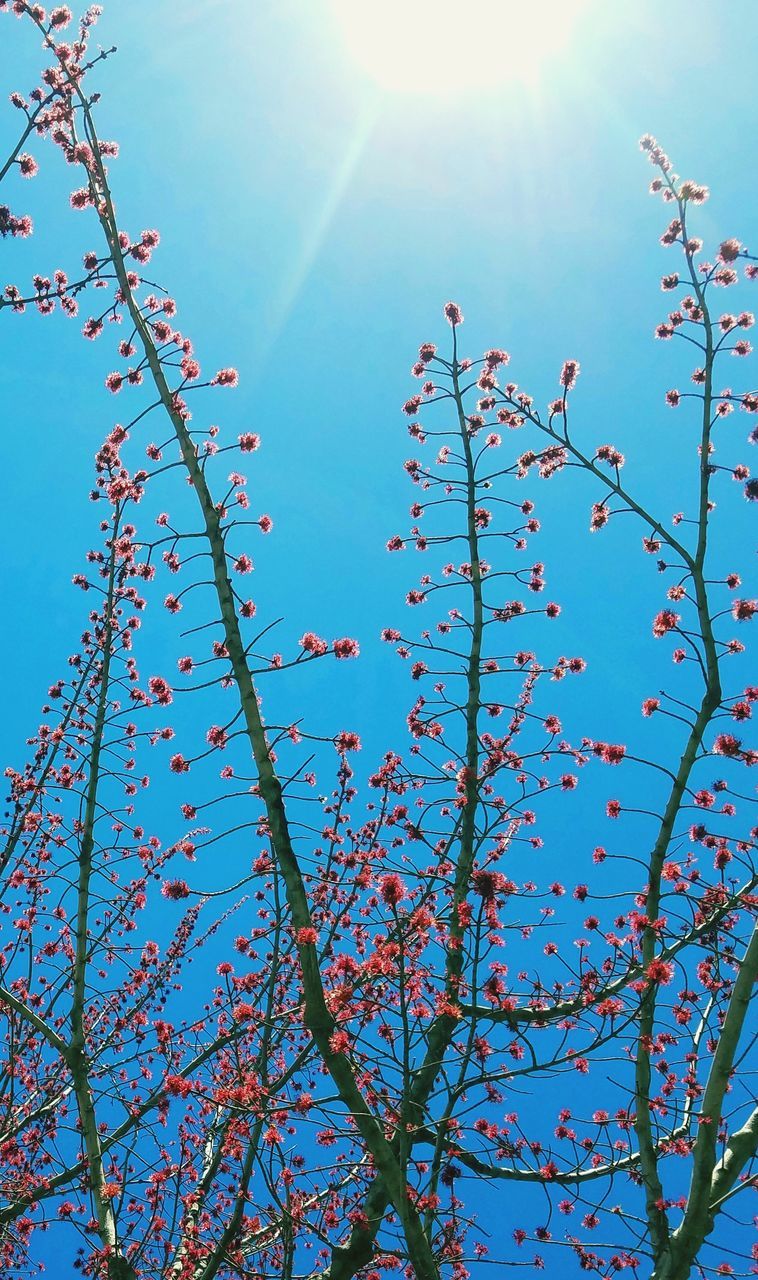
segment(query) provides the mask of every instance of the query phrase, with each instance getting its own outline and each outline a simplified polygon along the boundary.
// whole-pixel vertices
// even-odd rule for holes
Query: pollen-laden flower
[[[450,301],[444,305],[443,312],[451,327],[455,327],[462,323],[464,318],[461,309],[457,303]]]
[[[666,985],[670,983],[674,975],[674,965],[670,962],[664,960],[660,958],[656,958],[650,962],[647,968],[646,973],[650,981],[662,985]]]
[[[394,872],[382,878],[380,889],[380,893],[383,900],[389,907],[395,907],[403,900],[406,895],[407,891],[406,887],[401,877]]]
[[[164,882],[161,890],[162,896],[170,900],[181,900],[187,898],[190,893],[189,887],[185,881],[179,879]]]
[[[659,638],[663,637],[666,633],[676,628],[681,619],[679,615],[672,610],[664,609],[657,614],[654,620],[652,629],[654,637]]]
[[[149,677],[148,686],[151,693],[159,705],[170,705],[172,701],[172,691],[166,680],[158,676]]]
[[[300,638],[300,647],[306,652],[317,656],[321,656],[327,652],[328,647],[327,642],[312,632],[307,632]]]
[[[563,364],[559,380],[560,385],[564,387],[567,391],[574,388],[580,371],[580,366],[579,361],[573,360],[566,360]]]
[[[351,638],[346,637],[333,641],[332,648],[336,658],[341,659],[347,659],[357,657],[360,653],[358,642]]]
[[[758,600],[734,600],[732,607],[732,616],[738,621],[744,621],[752,619],[758,610]]]

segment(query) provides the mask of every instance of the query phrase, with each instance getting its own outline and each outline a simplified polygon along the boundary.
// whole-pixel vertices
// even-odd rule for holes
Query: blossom
[[[189,887],[185,881],[177,879],[164,882],[161,890],[162,896],[170,900],[179,900],[187,898],[190,893]]]
[[[172,701],[172,691],[166,680],[158,676],[153,676],[149,678],[148,685],[150,691],[159,705],[169,705]]]
[[[647,968],[646,973],[651,982],[657,983],[661,985],[665,985],[671,982],[674,974],[674,968],[673,964],[660,958],[656,958],[651,961]]]
[[[50,12],[49,21],[52,27],[57,30],[61,30],[72,21],[72,13],[68,6],[58,6]]]
[[[454,302],[448,300],[443,309],[444,314],[449,323],[453,328],[462,323],[464,318],[460,307]]]
[[[341,659],[346,659],[359,656],[359,646],[356,640],[347,637],[339,639],[333,641],[332,648],[336,658]]]
[[[170,768],[172,772],[179,773],[189,772],[189,764],[180,753],[175,753],[170,760]]]
[[[590,524],[590,531],[595,532],[602,528],[607,524],[609,517],[609,513],[606,507],[603,503],[596,503],[592,505]]]
[[[738,621],[750,620],[758,610],[758,600],[746,600],[735,600],[732,605],[732,616]]]
[[[233,368],[223,368],[217,372],[212,381],[212,385],[235,387],[239,384],[239,376],[237,370]]]
[[[350,1039],[348,1033],[343,1030],[337,1030],[331,1036],[329,1042],[330,1047],[333,1053],[338,1054],[342,1054],[346,1053],[350,1046]]]
[[[578,361],[574,360],[566,360],[563,364],[559,380],[560,385],[564,387],[567,391],[574,388],[580,371],[580,365]]]
[[[23,153],[18,156],[18,163],[20,172],[23,177],[30,178],[34,177],[37,173],[39,168],[34,158],[29,153]]]
[[[305,632],[300,640],[300,646],[303,650],[316,656],[320,656],[326,653],[328,648],[327,642],[312,632]]]
[[[668,609],[664,609],[657,614],[653,622],[653,637],[660,638],[669,631],[675,629],[681,619],[680,616],[673,611]]]
[[[406,896],[407,890],[403,881],[399,875],[394,873],[384,876],[380,886],[380,892],[383,900],[388,906],[395,907]]]

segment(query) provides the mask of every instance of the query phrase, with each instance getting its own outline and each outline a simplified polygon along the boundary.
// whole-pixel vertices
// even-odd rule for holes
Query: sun
[[[330,0],[339,30],[350,55],[384,91],[448,95],[462,90],[483,89],[512,82],[523,85],[537,81],[549,62],[554,62],[567,50],[577,19],[589,0]]]

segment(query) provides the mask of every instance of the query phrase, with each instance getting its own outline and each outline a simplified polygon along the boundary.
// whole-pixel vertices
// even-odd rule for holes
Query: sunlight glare
[[[384,91],[436,94],[445,94],[509,83],[534,84],[547,63],[556,60],[566,49],[576,20],[588,0],[437,0],[433,3],[422,3],[417,0],[332,0],[332,7],[347,51]]]

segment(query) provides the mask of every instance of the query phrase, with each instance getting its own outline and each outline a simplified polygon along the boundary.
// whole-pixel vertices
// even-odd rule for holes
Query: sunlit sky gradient
[[[265,437],[255,473],[262,503],[277,523],[260,564],[259,588],[296,638],[306,625],[336,634],[354,629],[368,645],[383,625],[397,621],[415,563],[382,554],[386,537],[405,526],[409,489],[398,469],[407,449],[399,406],[413,387],[407,373],[420,340],[445,336],[439,307],[451,295],[464,306],[466,350],[501,344],[513,353],[512,375],[542,400],[551,397],[562,358],[579,357],[583,371],[577,403],[593,437],[613,438],[654,506],[676,510],[677,495],[665,495],[669,449],[677,449],[682,420],[666,412],[661,395],[689,365],[650,336],[664,306],[657,280],[670,261],[657,244],[665,213],[646,193],[650,171],[636,144],[646,129],[660,137],[681,172],[709,184],[713,197],[697,217],[705,238],[735,233],[750,242],[758,185],[750,148],[758,117],[752,78],[758,11],[752,4],[584,5],[562,58],[550,58],[529,86],[500,74],[503,63],[537,54],[481,39],[479,86],[446,94],[384,93],[350,55],[330,3],[297,0],[239,5],[190,0],[180,6],[134,0],[107,5],[99,40],[120,48],[101,76],[100,132],[122,143],[114,175],[121,217],[128,227],[158,226],[163,236],[156,269],[179,299],[180,318],[207,369],[233,363],[241,370],[241,389],[208,410],[233,431],[250,424]],[[86,501],[91,456],[120,406],[101,387],[112,360],[105,343],[82,343],[78,324],[3,315],[4,417],[9,444],[0,481],[8,536],[27,590],[1,643],[16,677],[4,724],[9,749],[25,736],[44,690],[78,634],[81,604],[68,585],[95,522]],[[561,570],[561,589],[551,574],[549,538],[589,547],[598,576],[627,546],[621,527],[589,543],[574,489],[564,485],[544,495],[563,523],[546,524],[541,554],[557,596],[579,588],[577,607],[564,611],[565,649],[585,648],[603,626],[602,608],[635,628],[646,565],[638,566],[633,590],[615,573],[590,591],[578,556]],[[22,184],[23,202],[37,224],[33,240],[1,245],[9,279],[28,279],[34,269],[72,268],[96,234],[87,214],[56,216],[53,191],[66,198],[70,177],[55,160],[42,181]],[[401,679],[391,653],[343,672],[339,696],[384,741],[403,716],[387,722],[386,682]],[[3,63],[24,90],[37,62],[15,21],[5,18]],[[600,646],[597,681],[618,677],[610,648]],[[647,639],[626,655],[625,673],[649,660]],[[303,694],[316,698],[324,676],[311,669]],[[9,138],[17,120],[6,110],[0,128]]]
[[[466,315],[462,347],[473,356],[494,345],[511,351],[513,378],[543,402],[555,395],[561,361],[570,356],[582,361],[574,414],[592,444],[609,440],[626,453],[628,480],[664,516],[682,506],[692,480],[673,471],[688,420],[665,409],[664,390],[684,382],[692,361],[651,337],[666,308],[658,280],[671,261],[658,244],[666,211],[646,194],[651,172],[636,143],[643,132],[655,133],[681,173],[709,185],[713,197],[697,215],[698,235],[758,243],[758,100],[754,90],[758,6],[749,0],[720,5],[693,0],[582,4],[562,51],[540,62],[538,36],[461,43],[477,64],[445,93],[386,89],[351,51],[331,0],[109,0],[98,39],[119,49],[101,74],[100,134],[122,144],[112,175],[120,218],[131,231],[156,225],[163,235],[154,273],[179,299],[179,318],[207,371],[231,364],[240,370],[240,390],[207,401],[209,415],[229,432],[256,429],[265,443],[249,469],[254,506],[273,515],[275,532],[256,552],[256,595],[262,617],[285,616],[280,647],[307,630],[360,638],[364,660],[335,669],[317,664],[282,683],[283,697],[317,731],[357,728],[363,737],[365,765],[404,740],[404,718],[415,691],[404,668],[378,640],[379,629],[405,622],[404,594],[425,567],[413,552],[388,558],[385,539],[407,529],[411,488],[400,469],[408,447],[400,405],[416,387],[408,373],[421,340],[446,341],[441,304],[455,297]],[[4,440],[0,493],[4,518],[2,659],[6,673],[1,760],[18,764],[49,684],[61,673],[85,623],[85,601],[69,584],[95,534],[96,514],[87,502],[93,452],[125,405],[109,397],[102,380],[114,365],[110,336],[85,344],[78,323],[5,314],[0,319]],[[640,531],[619,521],[592,540],[587,533],[590,490],[561,480],[523,490],[538,501],[544,531],[531,550],[546,562],[550,595],[564,605],[558,651],[590,659],[583,687],[561,690],[566,728],[623,741],[640,728],[639,700],[670,678],[669,652],[651,641],[649,620],[661,601],[654,563],[638,556]],[[1,281],[27,282],[34,270],[72,269],[98,237],[93,217],[67,211],[70,174],[38,144],[45,179],[14,187],[11,202],[34,217],[36,234],[29,243],[0,243]],[[0,29],[3,91],[31,86],[38,57],[22,28],[6,17]],[[588,812],[585,793],[544,862],[544,874],[598,838],[601,802]],[[155,670],[174,656],[174,632],[160,619],[152,638]],[[743,502],[730,538],[756,542]],[[0,138],[11,142],[19,122],[0,109]],[[744,440],[748,420],[735,414],[730,429]]]

